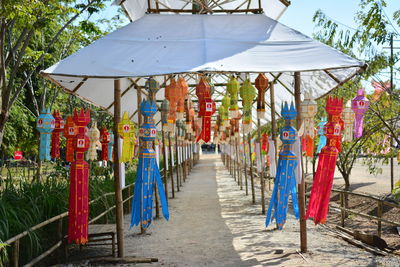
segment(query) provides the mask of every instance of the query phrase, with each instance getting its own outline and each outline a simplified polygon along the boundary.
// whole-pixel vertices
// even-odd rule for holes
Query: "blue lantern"
[[[43,109],[41,113],[37,119],[37,129],[40,133],[40,139],[39,156],[40,160],[49,160],[51,159],[50,154],[50,146],[51,134],[55,127],[55,120],[51,113],[49,109]]]

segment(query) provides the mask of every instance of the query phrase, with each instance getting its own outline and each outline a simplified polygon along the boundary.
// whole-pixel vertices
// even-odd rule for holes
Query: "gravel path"
[[[299,247],[299,230],[298,223],[290,213],[287,222],[282,232],[271,228],[265,229],[265,216],[260,214],[260,205],[251,205],[251,196],[246,196],[244,190],[240,190],[236,183],[223,166],[218,155],[203,155],[200,161],[193,170],[189,178],[174,199],[170,200],[170,222],[161,219],[154,221],[147,235],[138,235],[139,229],[126,230],[125,245],[127,256],[150,257],[157,257],[160,261],[153,266],[358,266],[400,266],[400,259],[392,257],[383,258],[374,256],[343,241],[330,236],[323,227],[316,227],[309,220],[308,225],[308,242],[309,252],[302,258],[297,251]],[[129,216],[126,216],[125,229],[128,229]],[[282,254],[277,254],[277,250],[283,250]]]

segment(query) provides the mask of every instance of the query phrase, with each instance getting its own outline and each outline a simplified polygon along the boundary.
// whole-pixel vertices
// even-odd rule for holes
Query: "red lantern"
[[[51,153],[51,157],[54,158],[59,158],[60,156],[60,133],[63,132],[64,128],[64,121],[60,115],[60,114],[56,109],[53,113],[53,116],[55,120],[55,127],[52,133]]]
[[[66,161],[71,162],[75,161],[74,160],[74,149],[73,142],[74,138],[77,133],[77,128],[71,116],[69,116],[68,115],[66,124],[64,128],[64,136],[66,139]]]
[[[101,131],[100,136],[100,141],[102,145],[101,158],[101,160],[106,161],[108,161],[108,156],[109,158],[108,151],[108,145],[110,141],[110,135],[107,129],[105,128],[104,127]]]
[[[71,164],[70,173],[70,179],[69,210],[68,239],[69,243],[74,242],[77,244],[84,244],[88,242],[88,207],[89,209],[88,200],[88,187],[89,167],[88,163],[84,160],[84,153],[88,150],[90,141],[86,133],[86,127],[90,121],[90,112],[88,108],[86,112],[81,108],[80,115],[77,114],[76,109],[74,112],[74,121],[78,128],[78,132],[74,139],[74,144],[76,155],[75,161]]]
[[[215,102],[211,99],[210,92],[210,87],[206,79],[202,77],[196,89],[196,93],[199,98],[199,114],[202,118],[202,130],[200,135],[198,136],[197,141],[201,139],[206,142],[206,143],[210,141],[211,137],[211,116],[216,112],[216,106]]]

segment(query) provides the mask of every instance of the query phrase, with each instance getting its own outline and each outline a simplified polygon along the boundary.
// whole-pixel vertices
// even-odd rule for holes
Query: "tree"
[[[53,104],[57,98],[55,88],[49,85],[38,76],[39,70],[55,62],[96,38],[105,34],[93,23],[86,19],[78,20],[85,15],[90,16],[104,8],[106,1],[96,0],[45,0],[41,1],[33,0],[2,0],[0,4],[0,104],[0,147],[2,146],[6,125],[9,119],[12,108],[20,99],[21,93],[26,92],[32,103],[24,106],[33,112],[36,116],[50,97],[49,104]],[[53,89],[53,93],[48,97],[48,89]]]
[[[385,11],[386,1],[382,0],[361,0],[360,5],[360,9],[355,16],[355,21],[358,26],[354,29],[346,26],[325,15],[321,10],[317,11],[313,19],[318,28],[315,38],[342,51],[355,57],[360,58],[369,65],[368,69],[363,73],[359,77],[356,81],[350,82],[338,89],[335,93],[341,95],[347,100],[353,98],[357,89],[362,87],[361,80],[367,81],[372,79],[382,82],[381,76],[381,72],[389,68],[393,68],[394,72],[399,70],[396,64],[399,58],[399,53],[396,53],[392,56],[380,47],[390,42],[393,37],[398,35],[398,27],[400,27],[400,9],[394,12],[391,20],[387,15]],[[370,108],[365,117],[365,125],[371,126],[365,132],[364,137],[343,145],[343,151],[339,156],[337,165],[345,181],[347,190],[350,185],[349,177],[354,163],[361,151],[369,151],[372,153],[380,153],[381,148],[381,144],[377,144],[377,140],[383,140],[384,136],[389,136],[390,139],[395,139],[399,144],[399,131],[398,127],[400,118],[400,102],[399,91],[394,85],[386,90],[377,101],[371,103]],[[371,171],[375,166],[376,158],[371,157],[368,163]],[[392,159],[395,153],[393,151],[384,157]],[[390,102],[390,108],[386,105]]]

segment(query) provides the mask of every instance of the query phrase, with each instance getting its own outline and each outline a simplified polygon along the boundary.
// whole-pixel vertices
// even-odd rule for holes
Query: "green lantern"
[[[240,96],[242,100],[243,110],[243,115],[242,119],[243,123],[243,129],[245,133],[249,133],[251,130],[252,124],[252,105],[256,95],[256,90],[254,86],[251,83],[250,79],[246,79],[240,89]]]
[[[240,85],[236,78],[232,76],[230,80],[227,84],[227,90],[230,95],[230,104],[229,111],[230,117],[235,118],[238,116],[239,107],[238,106],[238,94],[240,86]]]

